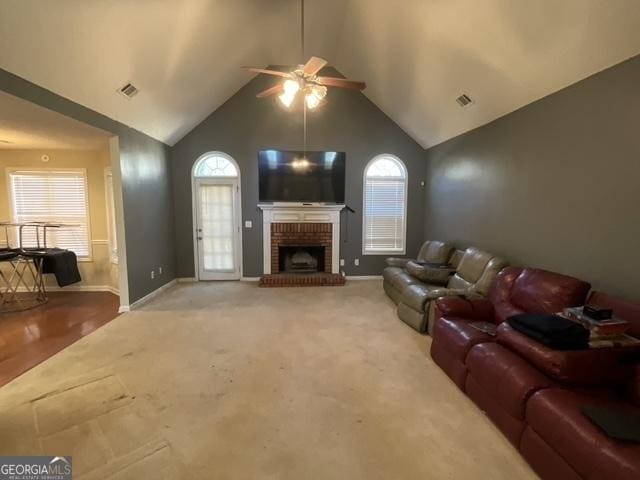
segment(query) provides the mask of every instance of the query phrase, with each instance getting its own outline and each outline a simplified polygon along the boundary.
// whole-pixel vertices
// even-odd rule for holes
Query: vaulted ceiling
[[[400,0],[306,0],[306,52],[324,57],[347,77],[368,82],[365,94],[419,143],[426,148],[481,125],[628,58],[640,54],[640,1],[634,0]],[[251,79],[241,65],[297,64],[300,60],[299,0],[83,0],[58,0],[49,3],[38,0],[1,0],[0,5],[0,67],[172,145]],[[132,100],[119,95],[116,91],[129,81],[141,90]],[[475,101],[470,107],[460,108],[454,100],[464,92]]]

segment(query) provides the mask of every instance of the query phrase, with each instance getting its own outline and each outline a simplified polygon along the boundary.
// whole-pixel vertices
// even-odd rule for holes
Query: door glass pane
[[[201,226],[202,227],[200,246],[202,250],[203,269],[210,271],[234,271],[234,237],[233,204],[233,185],[201,185],[199,189]]]

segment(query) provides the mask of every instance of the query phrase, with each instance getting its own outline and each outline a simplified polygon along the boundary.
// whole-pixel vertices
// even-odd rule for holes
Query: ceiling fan
[[[305,106],[312,110],[319,106],[327,92],[327,87],[333,87],[350,89],[360,91],[366,88],[366,83],[358,81],[353,81],[341,78],[320,76],[317,75],[328,62],[323,58],[312,56],[304,65],[300,65],[292,71],[288,72],[252,67],[243,67],[248,70],[255,73],[277,76],[286,79],[280,83],[257,94],[257,98],[263,98],[279,94],[279,99],[288,109],[293,103],[299,93],[304,94]],[[304,58],[304,0],[301,0],[301,42],[302,58]]]

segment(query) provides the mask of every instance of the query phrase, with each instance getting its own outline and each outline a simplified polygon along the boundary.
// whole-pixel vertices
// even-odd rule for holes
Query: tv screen
[[[318,152],[301,152],[293,151],[263,150],[258,153],[259,161],[259,201],[264,202],[307,202],[330,203],[344,203],[345,183],[345,153],[328,151]]]

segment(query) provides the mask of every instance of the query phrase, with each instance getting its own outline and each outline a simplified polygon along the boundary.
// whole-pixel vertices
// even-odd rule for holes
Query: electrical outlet
[[[345,260],[344,259],[340,259],[339,265],[342,266],[346,265],[345,264]]]
[[[252,221],[248,220],[247,219],[244,223],[245,228],[252,228]]]
[[[161,275],[163,273],[163,269],[161,265],[159,268],[159,275]]]
[[[154,279],[155,277],[155,272],[156,271],[152,270],[150,275],[151,279]]]
[[[354,264],[355,266],[359,266],[359,259],[357,258],[354,259]]]

